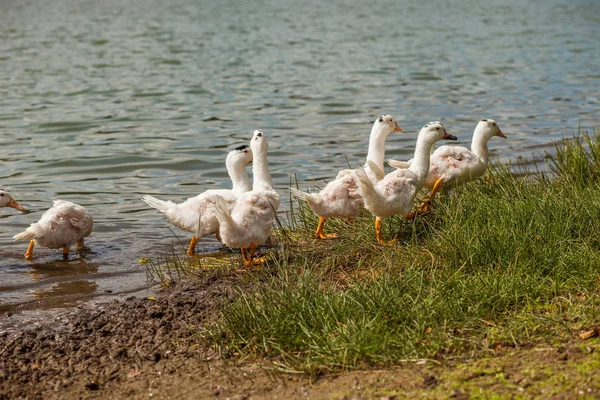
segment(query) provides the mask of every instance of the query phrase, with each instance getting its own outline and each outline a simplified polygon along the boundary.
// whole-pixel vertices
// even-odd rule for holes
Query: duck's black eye
[[[493,123],[493,126],[496,126],[496,123]]]
[[[383,123],[383,117],[379,117],[378,121],[381,123],[382,121]]]
[[[435,127],[437,128],[435,129],[439,131],[441,129],[439,127]]]
[[[262,132],[258,132],[260,133],[257,133],[257,137],[262,137],[263,133]]]

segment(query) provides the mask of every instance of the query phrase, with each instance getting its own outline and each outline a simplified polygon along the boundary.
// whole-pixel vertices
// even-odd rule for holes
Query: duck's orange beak
[[[444,128],[444,137],[443,135],[442,139],[449,140],[457,140],[457,137],[448,133]]]
[[[25,211],[25,208],[20,205],[17,201],[11,198],[7,206],[10,207],[14,208],[20,211]]]
[[[404,131],[401,127],[400,128],[396,122],[396,125],[394,131],[400,132],[404,132]]]
[[[499,129],[501,128],[498,128],[498,133],[495,135],[506,139],[507,138],[505,134]]]

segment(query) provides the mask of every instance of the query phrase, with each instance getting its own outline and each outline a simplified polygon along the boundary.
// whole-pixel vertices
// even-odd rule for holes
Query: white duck
[[[250,145],[254,156],[253,165],[253,189],[241,195],[230,212],[225,201],[221,196],[216,196],[214,208],[216,216],[219,222],[222,242],[228,246],[241,248],[245,263],[247,268],[253,264],[255,249],[266,241],[272,227],[280,201],[279,196],[274,189],[267,158],[268,144],[263,132],[255,129]]]
[[[335,180],[331,181],[318,193],[310,194],[290,187],[293,196],[308,203],[309,207],[320,217],[316,233],[317,237],[323,239],[337,237],[337,234],[323,234],[324,224],[327,218],[355,218],[363,208],[363,200],[357,191],[357,182],[354,169],[346,169],[339,172]],[[371,181],[375,183],[383,178],[383,164],[385,153],[385,144],[387,136],[393,131],[404,132],[390,115],[384,115],[377,118],[371,130],[368,151],[364,168],[367,175]],[[369,160],[378,167],[378,172],[374,171],[369,165]]]
[[[446,189],[475,179],[483,175],[487,169],[489,156],[487,144],[492,137],[497,136],[507,139],[505,135],[500,129],[495,121],[491,119],[482,119],[477,125],[474,132],[471,146],[471,150],[461,146],[440,146],[431,156],[428,176],[423,187],[432,191],[421,207],[420,212],[425,212],[430,209],[435,195],[440,186]],[[396,168],[408,168],[413,160],[406,162],[390,160],[389,165]]]
[[[210,204],[214,203],[216,195],[221,196],[225,201],[230,211],[237,200],[243,193],[253,189],[245,167],[252,161],[252,152],[248,145],[243,145],[229,152],[226,161],[226,168],[232,182],[232,189],[215,189],[209,190],[197,196],[188,199],[179,205],[171,201],[163,201],[148,195],[143,196],[142,200],[152,207],[163,213],[169,222],[180,228],[193,233],[187,253],[192,256],[199,238],[212,234],[218,234],[219,225],[213,210]]]
[[[3,189],[0,189],[0,208],[5,207],[10,207],[22,211],[26,210],[15,200],[12,197],[8,192]]]
[[[93,217],[84,207],[67,201],[55,200],[52,207],[45,212],[37,223],[34,223],[23,232],[14,236],[14,240],[30,240],[30,244],[24,256],[27,260],[32,258],[33,249],[35,244],[48,248],[55,249],[62,248],[63,255],[67,256],[71,246],[76,243],[78,248],[84,247],[84,238],[91,234],[93,226]]]
[[[430,151],[435,142],[442,139],[456,140],[455,136],[448,134],[443,126],[439,121],[427,123],[418,134],[413,161],[408,169],[398,169],[388,174],[375,185],[365,171],[361,169],[357,170],[359,191],[364,200],[365,207],[376,217],[375,227],[378,243],[384,243],[381,234],[382,220],[393,215],[402,214],[407,220],[415,216],[411,211],[414,198],[425,182],[428,173],[430,160]]]

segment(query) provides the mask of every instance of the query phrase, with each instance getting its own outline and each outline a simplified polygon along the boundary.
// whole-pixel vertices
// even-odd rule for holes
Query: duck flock
[[[488,165],[488,140],[495,136],[506,137],[493,119],[483,119],[476,125],[470,150],[460,146],[442,146],[432,152],[435,142],[442,140],[456,140],[455,136],[449,134],[439,121],[429,122],[419,131],[413,159],[406,161],[389,160],[389,165],[396,169],[386,175],[384,171],[385,143],[388,135],[393,132],[404,132],[390,115],[382,115],[375,120],[371,132],[365,165],[359,169],[344,169],[318,193],[307,193],[290,187],[292,195],[301,201],[305,201],[319,218],[316,235],[320,239],[336,238],[336,233],[323,233],[327,218],[355,218],[364,207],[375,216],[375,232],[378,243],[386,243],[381,234],[382,220],[394,215],[403,215],[405,219],[411,219],[430,210],[436,192],[441,188],[450,188],[483,175]],[[281,200],[274,188],[267,157],[268,141],[262,130],[255,130],[249,145],[244,145],[230,151],[226,159],[226,167],[232,182],[232,189],[209,190],[181,203],[160,200],[148,195],[141,197],[144,202],[163,213],[170,223],[193,234],[187,253],[193,256],[198,239],[213,234],[226,246],[241,249],[245,266],[253,266],[256,249],[268,239]],[[30,261],[35,245],[53,249],[61,249],[65,257],[75,243],[79,249],[84,246],[84,239],[91,234],[94,222],[91,214],[82,206],[64,200],[55,200],[53,206],[44,213],[38,222],[32,224],[23,232],[12,237],[16,240],[30,240],[24,257]],[[7,191],[0,189],[0,207],[10,207],[23,211],[24,209]],[[423,188],[432,190],[425,201],[413,212],[413,203],[416,195]],[[252,183],[245,169],[252,161],[253,179]]]

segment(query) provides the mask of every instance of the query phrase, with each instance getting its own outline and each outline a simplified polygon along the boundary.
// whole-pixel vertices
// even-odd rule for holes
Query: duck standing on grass
[[[461,146],[441,146],[431,155],[428,175],[423,187],[432,190],[420,208],[419,213],[423,213],[430,210],[435,195],[440,187],[447,189],[475,179],[483,175],[487,169],[489,156],[487,144],[492,137],[497,136],[506,139],[505,135],[500,129],[495,121],[491,119],[482,119],[477,125],[474,132],[471,146],[471,150]],[[406,162],[390,160],[389,165],[395,168],[409,168],[413,160]]]
[[[169,222],[180,228],[193,233],[187,253],[190,256],[194,254],[195,248],[199,239],[210,234],[218,234],[219,224],[211,205],[215,200],[215,196],[221,196],[231,211],[235,202],[243,193],[252,190],[252,185],[245,167],[251,162],[253,157],[252,152],[248,145],[243,145],[229,152],[226,161],[226,168],[232,182],[232,189],[212,189],[178,204],[171,201],[163,201],[148,195],[143,196],[142,200],[152,207],[163,213]]]
[[[323,234],[324,225],[327,218],[355,218],[363,208],[363,200],[357,191],[357,183],[354,169],[346,169],[339,172],[336,179],[330,182],[318,193],[309,194],[290,187],[293,196],[308,203],[309,207],[320,217],[316,233],[317,237],[322,239],[338,237],[338,234]],[[384,115],[377,118],[371,130],[367,157],[364,169],[369,179],[374,183],[382,179],[384,173],[378,174],[369,166],[369,160],[378,167],[378,171],[382,171],[385,154],[385,144],[387,136],[393,131],[404,132],[390,115]]]
[[[29,246],[24,256],[29,260],[32,258],[33,249],[35,244],[48,248],[55,249],[62,248],[62,252],[65,257],[68,256],[69,250],[72,245],[76,243],[78,248],[84,247],[84,238],[91,234],[93,226],[93,217],[84,207],[67,201],[55,200],[52,207],[45,212],[37,223],[34,223],[22,233],[13,236],[14,240],[30,240]]]
[[[230,212],[225,199],[219,196],[215,196],[215,203],[213,207],[220,226],[220,234],[223,244],[241,249],[246,268],[251,267],[254,261],[254,256],[257,247],[264,243],[268,237],[280,203],[279,195],[274,189],[267,158],[268,144],[264,134],[261,130],[255,130],[250,145],[253,155],[253,189],[241,195]]]
[[[8,192],[3,189],[0,189],[0,208],[5,207],[9,207],[14,208],[20,211],[25,211],[24,207],[23,207],[15,200],[12,197]]]
[[[393,215],[402,214],[407,219],[414,218],[415,213],[411,213],[414,198],[423,185],[427,177],[430,161],[430,151],[435,142],[442,139],[456,140],[455,136],[448,134],[443,126],[439,121],[427,123],[418,134],[413,161],[408,169],[398,169],[388,174],[375,185],[364,169],[359,169],[356,173],[358,180],[358,189],[364,201],[365,206],[376,218],[375,225],[377,242],[385,243],[381,235],[382,220]],[[370,168],[376,168],[372,164]]]

